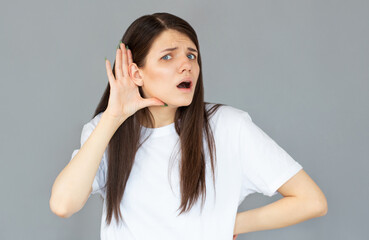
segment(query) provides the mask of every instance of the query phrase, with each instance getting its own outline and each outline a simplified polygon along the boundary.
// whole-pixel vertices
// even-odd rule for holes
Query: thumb
[[[144,99],[143,103],[144,107],[153,106],[164,106],[165,103],[155,98],[147,98],[149,99]]]

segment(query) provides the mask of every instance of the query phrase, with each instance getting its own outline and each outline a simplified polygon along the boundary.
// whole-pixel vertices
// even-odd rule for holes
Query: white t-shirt
[[[106,205],[104,200],[100,234],[102,240],[113,240],[117,239],[132,240],[182,239],[201,240],[205,239],[220,240],[233,239],[234,225],[238,207],[247,195],[256,192],[269,196],[277,195],[277,189],[298,172],[303,167],[295,160],[253,122],[249,114],[242,110],[229,106],[221,106],[210,120],[216,146],[217,164],[215,170],[215,177],[216,197],[214,191],[208,147],[205,140],[204,144],[206,155],[206,199],[202,213],[200,212],[201,202],[201,196],[191,210],[178,216],[180,203],[179,173],[178,166],[180,151],[179,137],[174,129],[174,123],[158,128],[142,128],[148,130],[141,132],[143,139],[152,131],[151,137],[138,150],[132,170],[128,180],[120,207],[124,222],[117,225],[114,215],[110,227],[105,224],[106,212]],[[105,199],[106,190],[104,186],[107,178],[107,149],[106,149],[92,185],[93,189],[92,194],[98,193]],[[101,113],[84,125],[81,136],[81,147],[86,141],[101,118]],[[80,149],[76,149],[72,154],[72,159]],[[207,109],[214,104],[207,104]],[[172,172],[168,175],[170,168]]]

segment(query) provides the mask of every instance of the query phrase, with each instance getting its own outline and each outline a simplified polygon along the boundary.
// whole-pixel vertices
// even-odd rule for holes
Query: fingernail
[[[121,48],[120,47],[120,42],[117,46],[117,49]]]
[[[107,60],[106,56],[105,58],[105,62]]]
[[[129,49],[128,45],[126,45],[126,49]]]
[[[168,106],[165,102],[164,106]]]

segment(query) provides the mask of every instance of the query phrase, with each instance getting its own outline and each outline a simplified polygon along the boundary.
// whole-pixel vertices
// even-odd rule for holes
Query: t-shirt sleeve
[[[298,172],[302,169],[302,166],[296,161],[282,148],[261,129],[253,122],[250,116],[247,112],[242,112],[239,131],[240,155],[242,182],[242,186],[243,197],[244,197],[251,193],[258,192],[270,197],[275,195],[279,192],[276,190],[280,187]]]
[[[93,194],[99,193],[100,195],[104,196],[105,194],[106,173],[107,165],[107,149],[106,149],[100,162],[98,170],[93,181],[92,187],[92,191],[89,197]],[[71,161],[89,137],[97,125],[98,122],[100,118],[100,114],[94,117],[91,121],[87,123],[83,126],[80,141],[80,148],[74,150],[70,159]]]

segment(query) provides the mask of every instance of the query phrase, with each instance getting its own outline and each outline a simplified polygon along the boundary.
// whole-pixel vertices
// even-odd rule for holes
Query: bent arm
[[[254,209],[242,212],[237,214],[235,223],[234,234],[238,234],[257,231],[280,228],[296,224],[312,218],[323,216],[327,213],[328,209],[327,205],[327,201],[323,193],[320,189],[304,170],[302,169],[278,189],[278,192],[285,197],[270,204]]]
[[[53,185],[49,202],[51,211],[60,217],[67,218],[82,208],[86,202],[92,190],[92,184],[102,158],[104,152],[111,138],[120,124],[116,120],[111,118],[104,111],[98,124],[76,155],[60,173],[57,177]]]

